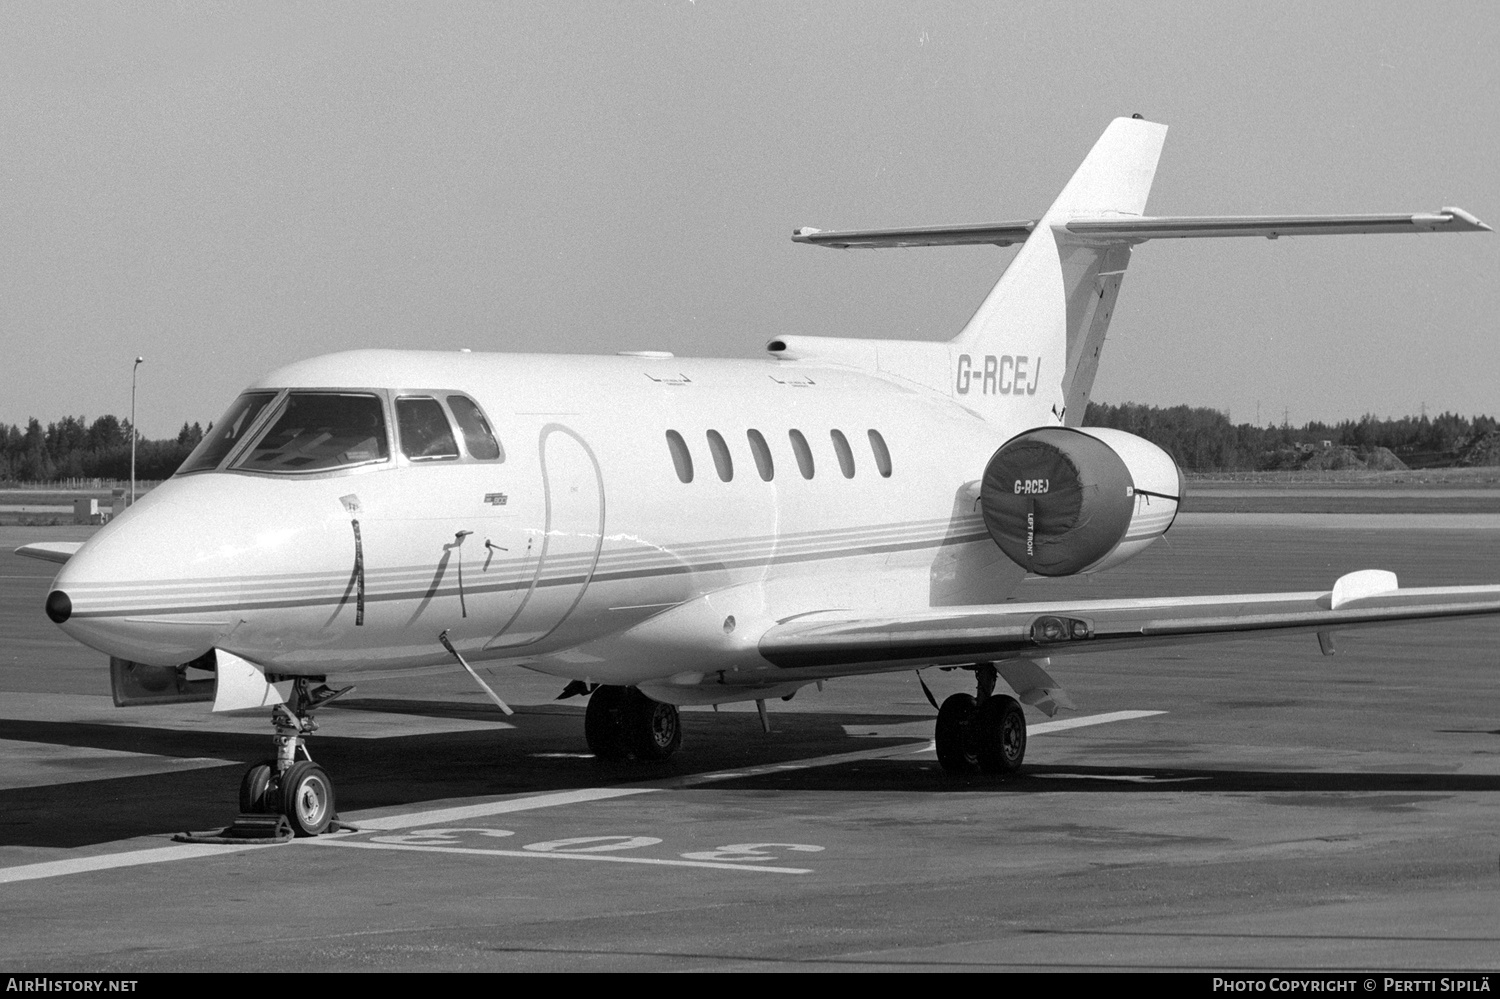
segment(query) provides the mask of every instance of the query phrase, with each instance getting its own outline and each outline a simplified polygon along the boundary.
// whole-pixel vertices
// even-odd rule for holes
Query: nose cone
[[[68,620],[72,612],[71,600],[63,590],[53,590],[48,596],[45,603],[45,609],[48,617],[55,623],[60,625]]]
[[[339,498],[353,490],[348,477],[305,479],[207,472],[170,479],[102,529],[64,565],[46,602],[47,613],[67,635],[109,655],[151,665],[176,665],[193,660],[213,647],[265,656],[268,662],[291,644],[325,639],[320,630],[348,587],[353,550],[348,515]],[[305,637],[291,623],[300,613],[311,632]]]
[[[116,520],[105,526],[63,566],[47,599],[45,612],[62,630],[79,641],[109,655],[153,665],[174,665],[192,660],[222,642],[238,623],[243,578],[258,571],[258,555],[276,522],[286,525],[285,512],[266,499],[265,486],[238,476],[208,473],[164,482]]]

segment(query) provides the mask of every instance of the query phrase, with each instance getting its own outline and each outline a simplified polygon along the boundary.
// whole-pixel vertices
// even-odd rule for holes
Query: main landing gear
[[[1016,773],[1024,758],[1027,737],[1025,716],[1020,704],[1010,696],[993,694],[998,673],[992,663],[980,663],[975,666],[977,695],[953,694],[940,706],[935,733],[936,751],[940,764],[946,772],[954,774],[984,773],[1002,775]]]
[[[352,688],[334,689],[322,684],[314,688],[308,678],[297,678],[289,702],[273,709],[272,722],[275,727],[276,757],[251,766],[244,774],[239,793],[239,806],[242,814],[279,814],[287,817],[295,836],[312,836],[327,832],[337,817],[332,783],[325,771],[310,758],[304,738],[318,729],[311,712]]]
[[[679,712],[676,706],[653,700],[634,687],[601,685],[591,693],[585,716],[585,736],[590,749],[599,760],[617,760],[629,758],[645,761],[664,761],[680,746],[682,736]]]

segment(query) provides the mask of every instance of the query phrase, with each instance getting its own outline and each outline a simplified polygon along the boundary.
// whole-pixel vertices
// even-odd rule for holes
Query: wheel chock
[[[288,817],[280,814],[243,813],[239,815],[231,825],[216,833],[181,833],[174,836],[173,841],[188,843],[234,844],[238,843],[257,842],[268,844],[290,842],[294,835]]]
[[[243,813],[238,815],[232,824],[223,831],[222,835],[235,839],[290,839],[294,834],[287,816],[280,814],[265,814]]]

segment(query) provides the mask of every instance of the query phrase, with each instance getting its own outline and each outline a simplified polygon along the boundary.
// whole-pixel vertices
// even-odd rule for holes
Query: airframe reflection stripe
[[[740,549],[766,548],[782,551],[797,548],[828,548],[836,541],[848,545],[871,539],[944,534],[951,532],[971,533],[981,528],[982,520],[975,515],[951,519],[933,519],[854,528],[842,528],[683,543],[664,549],[653,547],[605,550],[600,560],[682,561],[697,558],[721,558]],[[100,588],[118,596],[142,590],[159,596],[168,590],[199,594],[204,588],[232,584],[240,588],[274,587],[283,590],[293,586],[346,585],[348,574],[343,568],[319,572],[294,572],[246,576],[185,577],[163,582],[113,581],[109,582],[79,581],[70,584],[69,593],[89,594]],[[367,580],[384,581],[404,576],[425,581],[432,576],[433,564],[379,568],[366,567]],[[593,552],[548,555],[547,562],[592,561]],[[516,572],[530,575],[523,564],[494,568],[486,572]]]
[[[670,564],[653,568],[611,572],[596,572],[591,576],[581,574],[548,576],[538,581],[536,586],[543,588],[670,576],[857,557],[943,547],[986,540],[987,534],[932,540],[816,551],[800,554],[766,556],[695,564]],[[332,605],[341,602],[341,591],[258,600],[238,598],[216,603],[97,607],[75,606],[72,617],[78,619],[161,614],[199,614],[217,611],[283,609]],[[426,587],[421,589],[381,592],[367,591],[367,604],[419,600],[429,596]],[[463,588],[468,597],[531,587],[528,579],[504,584],[480,584]],[[457,585],[443,585],[432,592],[432,597],[451,597],[459,594]],[[213,600],[213,595],[205,595],[204,600]]]
[[[874,546],[849,544],[854,536],[869,541],[902,542],[915,547],[919,538],[935,547],[983,539],[977,518],[964,518],[974,522],[969,533],[948,537],[948,532],[958,526],[950,522],[933,522],[943,530],[920,531],[908,525],[872,530],[817,533],[825,535],[844,535],[845,544],[835,547],[794,534],[773,545],[758,546],[753,539],[694,544],[667,551],[606,550],[599,556],[598,569],[609,573],[635,562],[675,568],[700,564],[746,564],[746,557],[755,560],[793,556],[836,554],[841,551],[870,551]],[[159,600],[181,594],[221,602],[229,597],[223,586],[228,580],[221,578],[150,583],[98,583],[83,581],[69,585],[70,594],[98,601],[125,600],[144,594]],[[336,588],[341,593],[348,580],[343,570],[325,573],[291,573],[281,576],[236,577],[232,580],[238,591],[252,597],[254,590],[272,589],[282,596],[299,589],[303,595]],[[402,582],[428,589],[434,569],[433,565],[367,570],[368,580],[388,586]],[[547,557],[545,565],[559,570],[590,565],[595,561],[592,551]],[[492,574],[500,577],[502,589],[506,582],[530,582],[535,564],[522,563]],[[203,585],[218,583],[218,590]],[[687,557],[697,553],[698,563]]]

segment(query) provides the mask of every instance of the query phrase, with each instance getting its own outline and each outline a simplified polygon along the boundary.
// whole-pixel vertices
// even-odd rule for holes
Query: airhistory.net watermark
[[[139,979],[107,978],[80,978],[72,976],[8,976],[5,988],[5,992],[135,992]]]

